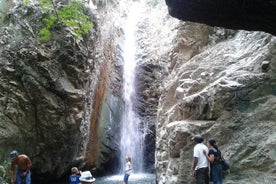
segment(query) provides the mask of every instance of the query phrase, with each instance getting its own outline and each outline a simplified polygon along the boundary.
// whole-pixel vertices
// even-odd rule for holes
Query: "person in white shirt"
[[[128,184],[128,179],[131,173],[132,173],[132,168],[131,159],[128,155],[125,159],[126,161],[126,165],[124,177],[123,182],[124,180],[123,184]]]
[[[197,135],[192,138],[192,139],[195,145],[193,151],[193,157],[192,172],[192,176],[194,176],[196,180],[196,184],[209,184],[209,162],[205,155],[204,154],[204,149],[206,153],[208,150],[207,146],[203,144],[203,140],[205,140],[199,135]]]

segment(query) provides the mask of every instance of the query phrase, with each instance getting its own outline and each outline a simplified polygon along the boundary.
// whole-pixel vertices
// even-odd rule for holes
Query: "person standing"
[[[193,151],[193,155],[192,172],[192,176],[195,177],[196,181],[196,184],[209,184],[209,162],[205,155],[204,156],[204,151],[207,152],[208,152],[208,150],[207,146],[203,144],[203,140],[205,140],[199,135],[197,135],[192,138],[192,139],[195,145]]]
[[[131,173],[132,173],[132,168],[131,159],[128,155],[125,159],[126,161],[126,165],[124,177],[123,182],[123,184],[128,184],[128,179]]]
[[[32,163],[28,156],[24,154],[20,154],[20,156],[16,150],[15,150],[10,153],[11,165],[10,174],[11,184],[23,184],[21,183],[27,184],[31,184],[31,173],[30,169],[32,165]],[[16,165],[17,167],[16,177],[15,175]],[[14,181],[14,177],[16,178],[15,183]]]
[[[80,180],[79,182],[80,174],[77,167],[72,167],[71,170],[71,174],[69,178],[70,184],[79,184]]]
[[[204,152],[204,153],[207,159],[209,160],[210,164],[210,181],[211,181],[215,184],[222,184],[224,176],[223,169],[221,162],[221,153],[216,144],[216,142],[213,138],[209,139],[207,145],[209,149],[208,155],[207,152]]]

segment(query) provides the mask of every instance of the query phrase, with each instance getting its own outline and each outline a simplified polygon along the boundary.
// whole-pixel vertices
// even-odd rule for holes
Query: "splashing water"
[[[128,183],[131,184],[154,184],[156,183],[155,178],[156,180],[155,175],[151,174],[132,174],[130,178]],[[122,175],[116,175],[112,176],[104,177],[101,178],[97,178],[96,182],[98,183],[105,184],[121,184],[122,182]]]
[[[135,36],[137,25],[141,11],[141,6],[138,4],[134,4],[132,8],[126,22],[124,30],[125,36],[123,51],[124,66],[123,71],[124,71],[123,78],[124,82],[123,85],[124,91],[123,95],[125,104],[124,110],[122,115],[121,136],[120,146],[121,154],[121,171],[124,171],[125,159],[126,156],[130,156],[132,160],[132,164],[134,172],[138,173],[143,171],[143,154],[144,134],[140,127],[141,121],[137,115],[134,110],[135,96],[136,96],[135,89],[135,70],[137,62],[135,57],[136,47],[136,36]]]

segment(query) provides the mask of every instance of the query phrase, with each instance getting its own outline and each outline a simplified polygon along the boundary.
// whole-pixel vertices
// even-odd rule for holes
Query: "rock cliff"
[[[165,1],[150,1],[145,3],[145,12],[138,23],[137,32],[138,49],[137,86],[138,102],[135,107],[143,123],[151,129],[145,138],[146,144],[145,151],[146,171],[151,172],[156,171],[158,183],[181,184],[193,182],[190,173],[193,146],[190,138],[195,134],[200,134],[207,139],[211,137],[216,138],[225,158],[231,162],[231,172],[223,183],[275,183],[275,143],[275,103],[276,39],[271,35],[259,32],[236,31],[176,20],[168,15]],[[0,89],[0,147],[0,156],[4,161],[11,150],[15,149],[30,156],[33,161],[34,180],[40,182],[46,178],[55,179],[67,175],[71,166],[76,165],[85,169],[96,168],[96,174],[107,174],[116,172],[119,159],[119,138],[121,111],[123,101],[121,96],[122,88],[122,58],[121,53],[123,32],[122,28],[127,14],[127,1],[116,1],[95,0],[91,11],[97,14],[89,13],[94,24],[93,30],[81,40],[76,40],[67,28],[56,29],[53,39],[46,43],[41,43],[37,37],[41,24],[40,19],[43,15],[37,5],[27,6],[15,6],[3,20],[0,31]],[[246,27],[255,30],[256,27]],[[168,2],[168,6],[174,6]]]
[[[206,45],[196,55],[188,56],[184,51],[184,46],[174,51],[174,62],[178,63],[172,70],[165,84],[165,89],[160,98],[157,123],[156,168],[158,183],[190,183],[194,182],[190,175],[193,145],[190,138],[196,134],[200,134],[206,139],[212,137],[216,139],[224,157],[230,161],[232,173],[226,177],[225,183],[275,183],[275,177],[275,114],[275,54],[276,38],[266,33],[240,31],[234,36],[213,45]],[[204,45],[204,39],[193,40]],[[186,33],[193,29],[186,27]]]
[[[35,4],[28,6],[20,4],[14,4],[1,24],[0,37],[0,63],[1,67],[0,72],[1,77],[0,82],[0,107],[1,111],[0,116],[0,130],[1,160],[6,160],[10,152],[15,149],[22,153],[26,154],[32,159],[33,165],[32,169],[33,173],[33,180],[40,183],[47,182],[47,179],[58,178],[65,174],[72,165],[76,165],[84,162],[84,153],[88,136],[89,122],[92,110],[93,95],[95,92],[95,87],[98,82],[97,76],[99,73],[99,64],[95,62],[96,54],[95,44],[97,43],[95,27],[89,34],[81,40],[77,40],[69,29],[65,27],[56,27],[53,31],[52,38],[46,43],[40,42],[38,31],[42,28],[42,23],[41,19],[43,15],[40,8]],[[90,19],[93,20],[93,14]]]
[[[192,161],[193,146],[191,139],[194,134],[201,134],[205,139],[215,138],[225,158],[231,162],[231,173],[227,175],[224,183],[276,183],[275,172],[275,116],[275,62],[276,40],[274,36],[259,32],[233,31],[220,28],[209,28],[203,25],[199,30],[195,28],[196,24],[186,22],[179,24],[178,33],[174,38],[173,47],[168,67],[169,72],[168,77],[164,82],[164,90],[159,100],[158,114],[156,124],[156,166],[157,180],[159,184],[164,183],[194,183],[194,179],[190,176]],[[269,27],[276,21],[265,21],[267,25],[260,26],[259,22],[248,22],[242,26],[238,22],[244,20],[229,21],[223,16],[218,16],[214,19],[210,18],[217,11],[208,11],[208,7],[216,7],[209,1],[196,1],[192,2],[184,1],[168,1],[169,11],[171,15],[180,19],[240,29],[261,30],[272,33],[275,26]],[[269,3],[264,1],[258,3]],[[224,15],[228,15],[227,11]],[[201,37],[198,35],[206,35]]]

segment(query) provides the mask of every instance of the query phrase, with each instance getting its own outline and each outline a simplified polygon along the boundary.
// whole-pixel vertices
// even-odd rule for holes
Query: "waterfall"
[[[135,35],[139,16],[139,12],[140,6],[137,4],[132,6],[132,10],[128,11],[130,12],[126,21],[124,29],[125,36],[124,40],[123,53],[122,52],[124,63],[123,72],[123,96],[125,104],[124,109],[122,116],[121,129],[121,139],[120,143],[121,157],[121,171],[124,170],[125,160],[125,156],[131,156],[133,169],[135,173],[142,172],[143,170],[143,154],[144,134],[144,130],[142,130],[141,121],[135,111],[134,106],[136,101],[135,82],[136,71],[135,70],[137,62],[136,56],[136,37]]]

